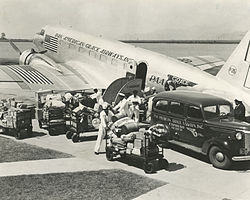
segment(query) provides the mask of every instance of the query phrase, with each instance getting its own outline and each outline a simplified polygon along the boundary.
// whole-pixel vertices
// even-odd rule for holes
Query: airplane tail
[[[217,75],[217,77],[224,80],[233,85],[237,87],[240,87],[246,89],[250,89],[250,32],[249,30],[226,62]]]

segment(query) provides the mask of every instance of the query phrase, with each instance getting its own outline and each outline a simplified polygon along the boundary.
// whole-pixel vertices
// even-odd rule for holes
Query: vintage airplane
[[[193,61],[188,58],[181,58],[177,60],[164,55],[117,41],[106,40],[101,37],[96,37],[66,29],[49,26],[45,26],[40,33],[35,34],[33,42],[37,48],[37,50],[32,49],[21,52],[14,43],[10,42],[13,48],[20,54],[19,65],[0,65],[0,93],[22,96],[30,100],[34,95],[34,91],[43,89],[66,90],[72,90],[88,88],[105,88],[115,79],[126,76],[140,78],[143,80],[142,87],[154,87],[159,91],[184,88],[191,89],[224,97],[232,101],[237,98],[242,99],[248,111],[250,112],[250,95],[249,60],[250,62],[249,50],[250,32],[248,32],[225,64],[221,69],[216,76],[203,71],[210,70],[209,63],[200,65],[195,65]],[[213,67],[217,68],[223,64],[218,60],[210,63]],[[212,64],[217,62],[217,66]]]

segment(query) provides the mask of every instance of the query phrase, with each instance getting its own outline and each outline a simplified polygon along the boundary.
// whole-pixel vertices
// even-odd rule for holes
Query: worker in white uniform
[[[100,123],[99,128],[98,135],[96,143],[94,150],[95,154],[98,155],[100,150],[101,144],[106,134],[106,130],[107,132],[109,122],[111,122],[111,118],[113,115],[112,110],[111,112],[110,107],[107,102],[104,102],[102,105],[102,111],[100,113]]]
[[[126,117],[131,117],[131,113],[129,107],[129,101],[127,100],[128,98],[125,94],[121,93],[119,93],[119,95],[121,98],[120,102],[113,108],[116,112],[117,111],[123,115],[128,116]]]
[[[100,106],[104,103],[103,96],[102,97],[102,92],[97,89],[96,87],[94,90],[94,94],[92,95],[91,96],[92,99],[96,99],[97,102],[94,107],[94,110],[99,111]]]
[[[130,109],[133,116],[134,114],[134,120],[135,122],[139,122],[139,106],[141,103],[141,99],[138,95],[137,96],[138,92],[139,91],[135,90],[133,91],[133,95],[131,95],[128,99],[129,103],[130,101],[132,105],[131,104]]]

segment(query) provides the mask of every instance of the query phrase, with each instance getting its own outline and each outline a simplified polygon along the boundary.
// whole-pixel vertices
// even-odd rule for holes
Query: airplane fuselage
[[[175,89],[187,89],[194,88],[203,92],[206,92],[224,97],[232,101],[238,96],[243,96],[247,99],[250,99],[250,95],[245,91],[233,86],[229,83],[194,67],[164,55],[117,41],[105,40],[100,37],[96,37],[85,34],[64,29],[47,26],[44,29],[43,34],[37,35],[35,36],[34,41],[39,50],[47,50],[47,56],[59,63],[67,63],[84,76],[85,74],[92,70],[95,70],[95,75],[91,74],[90,79],[86,81],[89,82],[96,79],[101,83],[103,88],[107,87],[112,81],[119,77],[130,76],[134,76],[138,78],[142,78],[145,82],[145,87],[155,87],[159,91]]]

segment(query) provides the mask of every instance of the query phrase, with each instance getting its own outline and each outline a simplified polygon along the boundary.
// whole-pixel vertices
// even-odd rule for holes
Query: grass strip
[[[5,162],[14,162],[19,161],[36,160],[51,159],[62,158],[66,158],[73,157],[72,155],[53,150],[39,147],[21,142],[18,142],[12,139],[1,137],[0,138],[0,163]]]

